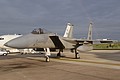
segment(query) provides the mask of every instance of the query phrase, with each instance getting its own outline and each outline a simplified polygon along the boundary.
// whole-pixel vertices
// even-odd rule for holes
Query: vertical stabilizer
[[[87,38],[88,40],[92,40],[92,27],[93,23],[91,21],[90,23],[88,33],[88,37]]]
[[[67,26],[63,37],[65,37],[72,38],[73,36],[73,25],[71,23],[67,23]]]

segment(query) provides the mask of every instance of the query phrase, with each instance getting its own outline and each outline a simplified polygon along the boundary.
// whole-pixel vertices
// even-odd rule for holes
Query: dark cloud
[[[63,34],[67,22],[70,22],[74,24],[74,31],[75,37],[82,37],[87,36],[87,34],[88,26],[91,18],[94,23],[94,28],[93,30],[99,34],[99,35],[107,38],[108,37],[116,39],[119,39],[120,36],[117,34],[120,34],[119,29],[120,31],[120,19],[119,13],[120,15],[120,4],[119,6],[120,0],[77,0],[0,0],[0,34],[19,33],[26,34],[24,33],[29,33],[33,29],[37,27],[47,28],[49,30],[56,33]],[[94,36],[96,36],[95,33]],[[105,33],[104,35],[102,34]]]

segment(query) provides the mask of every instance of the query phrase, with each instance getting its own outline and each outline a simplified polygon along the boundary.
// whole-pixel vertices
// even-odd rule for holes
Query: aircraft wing
[[[85,41],[89,43],[93,44],[97,42],[101,44],[106,43],[114,43],[118,41],[116,40],[89,40],[85,39],[87,40],[83,39],[76,39],[77,42],[85,42]]]
[[[74,44],[78,44],[89,43],[93,43],[93,41],[91,40],[84,39],[80,39],[68,38],[62,38],[63,40]]]
[[[76,43],[77,45],[77,43],[81,44],[85,43],[89,43],[93,44],[97,42],[101,44],[104,43],[114,43],[118,41],[114,40],[93,40],[81,39],[64,39],[64,40],[72,43]]]
[[[112,43],[115,41],[111,40],[94,40],[80,39],[68,38],[57,36],[49,36],[52,41],[54,44],[56,48],[63,49],[65,48],[64,41],[68,42],[72,44],[74,44],[75,47],[77,47],[81,46],[85,44],[87,45],[91,44],[95,44],[95,42],[98,42],[99,44],[106,43]]]

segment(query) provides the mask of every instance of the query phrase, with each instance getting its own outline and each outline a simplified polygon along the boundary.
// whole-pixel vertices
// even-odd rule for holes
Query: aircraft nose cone
[[[15,48],[16,47],[16,43],[12,41],[10,41],[4,44],[4,45],[8,47]]]
[[[27,48],[31,43],[31,38],[27,38],[29,37],[29,35],[26,39],[26,35],[25,37],[21,37],[13,39],[4,44],[5,46],[13,48],[22,49]]]
[[[8,47],[8,43],[6,43],[3,45]]]
[[[15,39],[15,40],[8,41],[8,42],[4,44],[5,46],[13,48],[21,49],[26,48],[27,42],[26,41],[22,39],[23,40],[19,39]],[[24,41],[25,41],[25,42],[24,43]]]

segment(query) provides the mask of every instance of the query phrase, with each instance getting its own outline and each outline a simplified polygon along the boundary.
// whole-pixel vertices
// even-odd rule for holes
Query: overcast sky
[[[41,27],[46,29],[52,32],[59,33],[57,34],[63,35],[67,22],[71,22],[74,26],[74,37],[78,38],[82,38],[87,36],[88,26],[91,19],[93,23],[93,30],[94,38],[104,38],[119,39],[120,41],[120,0],[0,0],[0,35],[5,34],[15,34],[13,33],[20,34],[25,34],[31,32],[34,28],[38,28]]]

